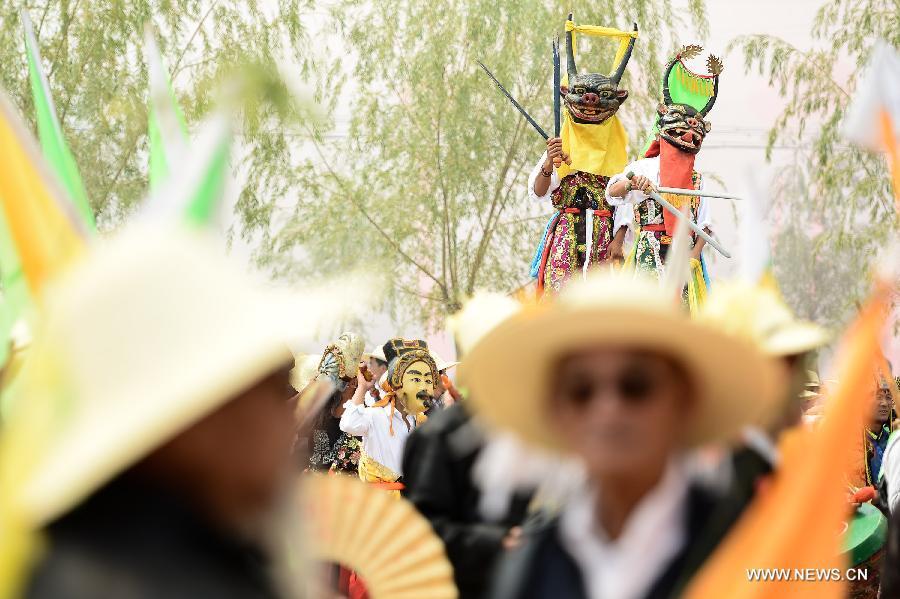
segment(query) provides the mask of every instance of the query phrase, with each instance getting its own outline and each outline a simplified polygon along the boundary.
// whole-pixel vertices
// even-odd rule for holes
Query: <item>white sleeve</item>
[[[701,197],[698,209],[697,218],[697,225],[702,229],[708,228],[712,231],[712,221],[709,198]],[[699,190],[703,190],[704,186],[703,178],[701,177],[699,186]]]
[[[549,186],[545,194],[539,197],[534,191],[534,184],[538,177],[543,177],[541,170],[547,155],[546,150],[533,169],[528,179],[528,194],[529,198],[535,201],[540,201],[549,199],[552,192],[560,186],[560,181],[556,169],[552,169],[552,173]]]
[[[889,509],[892,513],[897,511],[900,500],[900,454],[898,454],[897,441],[900,437],[895,433],[890,437],[883,456],[881,470],[882,476],[886,479],[888,494],[888,505]]]
[[[617,233],[620,228],[624,226],[630,229],[633,227],[634,215],[634,208],[630,205],[621,205],[617,206],[614,206],[613,229],[613,236]]]
[[[340,419],[339,428],[344,432],[356,436],[364,436],[368,433],[372,423],[372,408],[368,408],[360,404],[355,404],[351,401],[347,401],[344,405],[344,412]]]
[[[627,193],[622,197],[615,196],[610,193],[610,189],[614,184],[627,179],[627,173],[632,172],[639,174],[644,174],[639,160],[628,165],[623,172],[613,176],[609,179],[606,189],[606,199],[611,206],[618,206],[628,204],[636,204],[645,200],[649,197],[640,190],[633,190]]]

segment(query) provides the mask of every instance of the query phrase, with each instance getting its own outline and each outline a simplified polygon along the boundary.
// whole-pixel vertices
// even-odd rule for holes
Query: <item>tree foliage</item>
[[[787,142],[800,148],[784,166],[774,184],[774,200],[771,211],[777,227],[773,250],[774,269],[788,300],[804,315],[834,326],[849,317],[868,286],[867,269],[876,250],[898,231],[887,164],[882,157],[847,144],[841,129],[844,115],[856,92],[860,76],[876,41],[882,39],[900,48],[900,18],[896,0],[828,0],[818,10],[811,33],[815,47],[805,51],[780,38],[764,35],[743,36],[733,40],[729,47],[741,48],[747,72],[754,70],[768,77],[769,82],[787,102],[769,133],[767,157],[776,143]]]
[[[277,58],[287,57],[302,63],[306,37],[301,19],[310,4],[309,0],[278,0],[271,2],[236,0],[41,0],[22,3],[33,19],[49,81],[63,128],[81,170],[88,194],[101,226],[108,229],[117,225],[147,192],[147,72],[142,53],[144,25],[149,21],[156,29],[163,55],[172,73],[173,84],[189,123],[195,123],[215,101],[223,80],[252,63],[259,82],[272,82]],[[241,217],[254,228],[267,221],[271,195],[284,189],[285,179],[281,165],[289,160],[290,141],[265,93],[244,105],[239,129],[244,152],[235,166],[248,175],[240,197]],[[29,118],[34,114],[28,85],[18,1],[0,3],[0,83]]]
[[[297,177],[301,193],[288,224],[263,247],[261,259],[277,273],[290,278],[310,270],[335,272],[363,263],[393,285],[387,303],[401,321],[436,324],[478,288],[512,291],[527,280],[528,263],[545,221],[527,204],[526,178],[543,150],[543,142],[478,68],[476,60],[483,60],[531,114],[549,130],[551,126],[552,89],[551,38],[563,28],[566,8],[550,0],[493,1],[485,0],[338,0],[331,10],[331,23],[352,51],[346,56],[329,56],[318,88],[325,106],[351,106],[352,114],[347,138],[330,136],[331,130],[309,130],[314,158],[298,166]],[[679,33],[705,32],[707,25],[703,0],[690,1],[688,11],[677,10],[664,0],[602,0],[574,5],[576,22],[629,28],[635,20],[642,30],[622,85],[632,93],[620,112],[635,147],[642,142],[659,95],[661,69],[667,56],[679,45]],[[582,36],[577,60],[582,69],[610,69],[616,45]]]

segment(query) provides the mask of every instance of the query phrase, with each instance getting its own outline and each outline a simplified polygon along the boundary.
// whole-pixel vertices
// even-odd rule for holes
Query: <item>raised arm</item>
[[[559,178],[554,168],[554,159],[556,158],[567,163],[571,162],[570,158],[562,149],[562,138],[549,138],[547,142],[547,150],[543,155],[541,159],[535,166],[529,178],[528,185],[529,196],[533,199],[540,200],[546,198],[549,192],[557,188],[560,183]]]
[[[372,388],[373,383],[365,379],[362,369],[357,374],[358,384],[353,396],[344,405],[344,412],[341,417],[339,426],[342,431],[349,434],[357,436],[363,436],[367,435],[372,423],[372,408],[367,408],[364,403],[366,393]]]

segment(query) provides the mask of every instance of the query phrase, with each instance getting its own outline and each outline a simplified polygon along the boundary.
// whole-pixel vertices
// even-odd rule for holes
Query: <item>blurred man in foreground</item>
[[[585,482],[546,523],[525,531],[522,547],[510,553],[502,564],[492,597],[505,599],[614,597],[629,598],[677,596],[695,571],[685,565],[704,561],[693,555],[693,542],[706,531],[707,517],[718,498],[691,478],[684,462],[690,449],[704,444],[726,442],[738,435],[742,426],[775,408],[780,372],[751,344],[690,320],[654,282],[603,275],[569,287],[554,303],[523,310],[488,333],[467,356],[460,380],[471,390],[476,410],[490,424],[511,430],[533,445],[579,458],[585,470]]]
[[[293,424],[289,378],[290,354],[279,336],[286,323],[212,245],[191,234],[130,230],[74,268],[49,298],[45,329],[36,340],[21,394],[6,429],[22,441],[14,475],[5,462],[7,480],[14,480],[12,497],[6,498],[29,528],[42,530],[47,546],[27,581],[25,596],[34,599],[177,598],[266,598],[286,596],[273,576],[284,537],[271,539],[291,472]]]

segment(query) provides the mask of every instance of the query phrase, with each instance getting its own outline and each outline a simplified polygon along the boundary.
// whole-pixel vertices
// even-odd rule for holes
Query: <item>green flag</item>
[[[148,206],[149,211],[170,216],[177,213],[189,223],[202,226],[209,223],[214,217],[220,201],[223,196],[228,175],[231,137],[227,120],[222,113],[213,115],[201,128],[196,140],[190,142],[183,114],[177,102],[168,72],[165,67],[152,29],[149,25],[145,30],[145,57],[148,68],[150,91],[149,126],[148,131],[150,150],[150,189],[155,198],[153,206]]]
[[[21,13],[24,31],[26,54],[35,109],[38,133],[44,157],[54,172],[90,231],[96,231],[95,219],[76,163],[65,141],[50,92],[48,82],[42,70],[39,50],[28,13],[24,8]]]
[[[165,68],[153,31],[149,25],[145,30],[145,55],[148,67],[150,93],[148,130],[149,142],[149,177],[151,190],[157,190],[162,182],[166,180],[170,172],[170,163],[179,151],[188,145],[188,133],[183,114],[177,102],[171,83],[169,74]]]
[[[229,118],[224,111],[218,110],[208,117],[199,125],[197,135],[190,143],[190,152],[182,152],[182,157],[172,169],[170,174],[161,183],[157,189],[152,189],[149,201],[144,205],[143,213],[150,218],[169,220],[182,220],[192,225],[201,226],[209,224],[214,218],[225,191],[229,175],[229,161],[232,135]]]
[[[195,225],[203,225],[212,221],[225,191],[229,165],[230,147],[230,138],[226,136],[221,139],[213,151],[207,164],[207,168],[197,187],[185,206],[184,214],[188,222]]]

